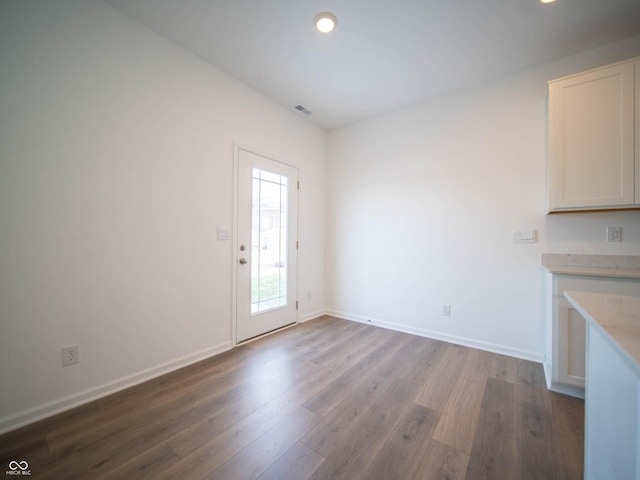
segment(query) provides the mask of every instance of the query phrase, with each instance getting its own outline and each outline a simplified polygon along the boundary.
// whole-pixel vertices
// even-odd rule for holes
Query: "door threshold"
[[[236,343],[236,346],[244,345],[263,338],[270,335],[290,328],[295,326],[299,323],[297,321],[292,323],[278,328],[250,338]]]

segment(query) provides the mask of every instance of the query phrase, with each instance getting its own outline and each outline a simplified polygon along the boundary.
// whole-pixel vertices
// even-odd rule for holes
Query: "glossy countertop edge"
[[[586,292],[565,291],[564,295],[571,304],[593,325],[601,331],[609,342],[621,355],[638,376],[640,376],[640,297],[590,293]]]
[[[607,268],[640,269],[640,255],[615,255],[591,254],[541,253],[541,263],[544,265],[552,265],[582,267]]]
[[[554,274],[574,275],[617,278],[621,278],[640,279],[640,269],[622,269],[618,268],[596,267],[568,266],[570,265],[542,265],[544,269]]]

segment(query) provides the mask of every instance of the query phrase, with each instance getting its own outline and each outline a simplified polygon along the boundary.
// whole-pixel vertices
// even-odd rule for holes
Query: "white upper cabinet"
[[[548,202],[549,211],[562,211],[619,208],[636,208],[640,206],[640,149],[633,137],[639,138],[640,127],[633,125],[640,122],[640,61],[629,61],[550,82],[549,99]],[[638,107],[634,109],[634,88],[638,99]]]

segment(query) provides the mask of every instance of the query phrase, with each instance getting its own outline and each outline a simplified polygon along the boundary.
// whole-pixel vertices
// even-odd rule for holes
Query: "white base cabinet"
[[[545,272],[545,285],[546,339],[544,367],[547,385],[550,390],[584,399],[585,379],[585,359],[586,325],[584,317],[564,298],[564,291],[580,291],[597,293],[640,296],[640,280],[556,274]]]

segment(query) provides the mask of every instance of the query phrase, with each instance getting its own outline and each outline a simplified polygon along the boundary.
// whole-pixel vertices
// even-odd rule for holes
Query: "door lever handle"
[[[239,263],[243,265],[247,263],[247,260],[244,258],[240,258],[239,261]]]

